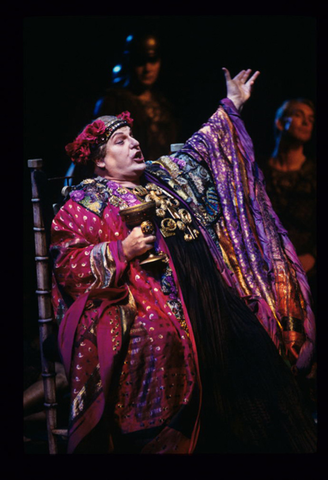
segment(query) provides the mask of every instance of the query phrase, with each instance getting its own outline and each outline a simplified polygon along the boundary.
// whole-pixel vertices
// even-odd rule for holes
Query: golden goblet
[[[120,215],[127,226],[130,229],[140,225],[141,229],[144,234],[155,234],[155,227],[151,219],[155,216],[156,208],[156,202],[146,202],[130,207],[120,210]],[[166,254],[156,254],[151,251],[149,251],[146,258],[139,263],[142,265],[147,264],[161,260],[166,258]]]

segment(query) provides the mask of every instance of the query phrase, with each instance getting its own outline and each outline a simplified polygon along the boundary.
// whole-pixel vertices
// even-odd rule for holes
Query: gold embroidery
[[[161,225],[161,232],[164,238],[174,235],[175,235],[174,231],[176,230],[177,226],[176,222],[172,219],[170,218],[166,218],[162,220]]]
[[[141,185],[139,186],[134,187],[132,191],[133,191],[133,193],[137,196],[141,196],[141,197],[146,195],[147,194],[147,190],[142,186]]]
[[[184,239],[186,241],[196,240],[199,235],[199,230],[190,228],[192,221],[191,214],[184,208],[177,208],[180,206],[180,202],[174,197],[160,187],[152,183],[147,183],[145,190],[143,187],[138,191],[139,195],[143,195],[145,197],[145,201],[154,201],[156,204],[156,215],[161,218],[163,218],[160,230],[164,238],[177,234],[176,233],[177,228],[181,231],[185,232]],[[168,212],[172,218],[164,218]]]

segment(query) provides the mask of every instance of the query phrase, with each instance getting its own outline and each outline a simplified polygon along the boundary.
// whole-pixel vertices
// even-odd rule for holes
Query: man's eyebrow
[[[300,112],[306,114],[308,113],[306,112],[301,108],[297,108],[293,111],[296,112]],[[307,115],[314,116],[314,113],[312,112]]]
[[[119,131],[114,132],[112,136],[113,137],[117,135],[127,135],[127,133],[122,131],[117,130]]]

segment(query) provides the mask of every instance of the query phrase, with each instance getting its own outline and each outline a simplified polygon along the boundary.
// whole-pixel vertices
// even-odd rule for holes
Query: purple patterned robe
[[[268,333],[283,356],[287,345],[293,342],[294,332],[302,332],[304,344],[297,355],[296,366],[300,370],[308,373],[313,361],[315,345],[315,320],[311,305],[312,299],[306,275],[286,231],[274,211],[265,189],[263,174],[255,162],[252,143],[239,114],[230,100],[224,99],[221,103],[223,108],[219,108],[209,120],[186,143],[176,156],[174,168],[170,173],[179,187],[179,195],[193,196],[189,186],[191,182],[195,182],[196,171],[184,173],[184,154],[201,164],[206,164],[210,170],[217,197],[217,208],[221,213],[213,226],[203,225],[207,231],[205,237],[220,271],[228,284],[234,286],[246,301]],[[199,200],[195,200],[190,204],[200,219],[202,213],[199,209]],[[165,156],[158,160],[166,168],[170,168]],[[197,188],[202,191],[201,185]]]

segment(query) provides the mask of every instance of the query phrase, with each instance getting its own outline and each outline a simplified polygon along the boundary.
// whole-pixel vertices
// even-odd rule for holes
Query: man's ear
[[[276,120],[276,125],[277,129],[281,132],[290,130],[289,129],[292,121],[292,118],[289,116],[287,116]]]
[[[105,168],[105,164],[104,160],[100,159],[97,159],[95,162],[97,167],[101,168],[101,169]]]
[[[285,126],[285,122],[284,120],[279,118],[275,122],[276,127],[279,131],[283,131]]]

